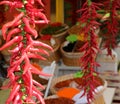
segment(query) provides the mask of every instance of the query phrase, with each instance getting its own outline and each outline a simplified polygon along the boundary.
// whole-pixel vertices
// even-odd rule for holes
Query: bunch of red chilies
[[[120,6],[120,0],[107,0],[107,2],[102,3],[98,2],[96,3],[91,0],[86,0],[86,2],[85,2],[80,10],[78,10],[78,14],[79,12],[81,13],[81,17],[77,20],[82,24],[82,29],[80,32],[85,34],[85,36],[87,39],[87,40],[84,45],[80,48],[80,52],[83,52],[84,54],[81,58],[80,60],[82,64],[82,66],[81,66],[83,70],[84,76],[83,74],[82,81],[82,88],[84,89],[84,93],[83,95],[87,94],[87,99],[89,104],[94,97],[96,85],[100,85],[99,81],[96,78],[96,77],[99,73],[96,72],[95,68],[99,66],[99,64],[97,63],[95,58],[99,50],[99,48],[97,40],[98,34],[97,36],[96,31],[95,33],[96,28],[101,26],[101,23],[98,21],[97,20],[101,17],[99,13],[97,11],[102,9],[100,8],[104,8],[110,12],[110,16],[106,23],[104,23],[108,25],[106,25],[106,29],[108,29],[108,32],[105,34],[102,35],[108,39],[105,40],[104,47],[108,50],[108,54],[111,55],[112,55],[112,49],[116,47],[116,38],[118,31],[118,23],[116,19],[117,14],[117,10]],[[107,7],[109,8],[106,8]]]
[[[105,38],[104,44],[104,48],[106,48],[108,52],[109,53],[107,54],[112,56],[112,49],[115,49],[117,47],[117,43],[116,39],[119,34],[118,35],[119,29],[119,24],[117,16],[118,16],[117,12],[120,8],[120,0],[106,0],[108,1],[104,2],[104,6],[106,7],[106,12],[107,10],[110,14],[110,18],[109,16],[108,18],[105,22],[104,24],[105,24],[104,30],[105,29],[107,29],[107,31],[104,35],[103,33],[104,40]]]
[[[99,13],[98,15],[97,10],[99,10],[102,5],[101,3],[97,3],[93,2],[90,0],[86,0],[86,1],[83,5],[81,9],[77,11],[78,13],[81,12],[81,16],[78,20],[82,26],[82,30],[80,32],[85,34],[86,40],[87,40],[84,45],[80,48],[80,52],[82,52],[85,54],[81,57],[80,61],[82,65],[82,67],[81,65],[84,74],[82,78],[82,89],[84,89],[84,94],[82,95],[87,95],[87,99],[89,104],[91,103],[91,101],[94,97],[95,92],[96,84],[99,85],[100,85],[99,81],[96,78],[96,76],[99,74],[95,71],[95,67],[99,65],[96,62],[95,58],[97,54],[98,50],[99,52],[98,39],[98,35],[96,33],[97,28],[99,28],[100,24],[100,23],[96,21],[96,18],[99,18]]]
[[[43,73],[36,68],[31,64],[31,60],[32,58],[36,58],[41,60],[45,60],[46,59],[39,54],[42,54],[49,55],[47,51],[43,50],[42,46],[43,47],[49,49],[52,51],[52,48],[49,46],[39,41],[34,40],[33,38],[37,38],[38,35],[36,30],[35,29],[36,24],[41,24],[48,23],[48,21],[46,17],[42,11],[44,10],[35,8],[37,6],[34,6],[36,2],[40,4],[40,6],[44,6],[41,0],[17,0],[9,1],[5,0],[0,2],[0,5],[8,5],[10,8],[10,10],[15,9],[17,9],[20,13],[11,21],[3,25],[2,30],[3,39],[7,42],[0,48],[0,51],[5,49],[15,44],[15,48],[8,51],[11,53],[10,64],[9,68],[8,69],[8,74],[7,76],[10,80],[8,84],[2,88],[10,88],[11,90],[9,97],[6,101],[6,104],[18,104],[29,103],[36,104],[36,102],[33,98],[33,96],[42,104],[46,104],[44,103],[43,94],[36,88],[39,87],[43,89],[45,88],[39,83],[32,79],[32,74],[37,74],[42,75],[47,77],[52,76],[44,73]]]

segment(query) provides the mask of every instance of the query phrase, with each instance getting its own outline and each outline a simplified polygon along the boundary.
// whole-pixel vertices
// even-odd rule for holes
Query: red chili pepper
[[[10,47],[12,45],[15,43],[19,43],[23,38],[22,36],[17,36],[15,37],[11,40],[5,44],[0,48],[0,51],[5,49],[6,48]]]
[[[34,12],[35,17],[38,17],[44,20],[46,24],[47,23],[49,22],[45,15],[43,14],[45,13],[39,12],[35,13]]]
[[[21,23],[22,23],[20,19],[18,22],[14,23],[13,27],[18,27],[16,26],[20,27]]]
[[[23,43],[21,41],[18,45],[18,46],[11,50],[7,50],[11,53],[14,54],[19,52],[23,47]]]
[[[26,32],[27,32],[34,36],[34,38],[37,38],[38,35],[36,30],[32,28],[31,28],[29,19],[25,17],[24,16],[23,21],[25,24],[25,28],[24,28]]]
[[[42,19],[41,20],[45,21],[45,23],[48,23],[49,22],[44,14],[43,12],[42,14],[42,9],[36,9],[30,4],[26,4],[26,9],[27,13],[31,18],[32,22],[36,23],[35,22],[36,20],[35,19],[41,18],[38,20]]]
[[[31,4],[34,4],[34,0],[29,0],[27,1]]]
[[[29,90],[28,91],[29,95],[28,96],[32,97],[32,88],[33,84],[32,79],[32,75],[30,71],[31,70],[27,70],[25,74],[22,75],[22,77],[24,81],[25,85],[26,83],[26,88],[27,86]]]
[[[9,32],[7,36],[6,41],[7,42],[11,39],[13,35],[21,32],[21,30],[19,28],[15,28],[13,29]]]
[[[39,41],[33,41],[33,46],[41,46],[49,49],[53,51],[52,47],[51,47],[48,45]]]
[[[32,73],[37,74],[43,76],[49,77],[53,75],[52,74],[48,74],[44,73],[43,72],[39,70],[35,67],[32,65],[30,65],[30,69]]]
[[[34,52],[35,53],[40,52],[38,53],[44,54],[48,56],[49,56],[49,54],[46,50],[42,49],[35,48],[31,48],[30,47],[29,52]]]
[[[39,41],[35,40],[32,39],[30,35],[26,34],[27,39],[28,41],[27,40],[28,43],[26,44],[33,44],[33,46],[41,46],[49,49],[53,51],[52,47],[51,47],[48,45]]]
[[[25,54],[24,62],[25,62],[23,73],[24,75],[27,71],[28,70],[29,70],[30,65],[30,61],[27,55]]]
[[[41,96],[45,95],[40,91],[39,91],[34,85],[32,90],[36,92]]]
[[[32,75],[30,71],[31,70],[27,70],[27,72],[25,72],[29,74],[26,74],[27,76],[29,79],[29,84],[30,82],[29,89],[29,96],[32,96],[32,85],[33,87]],[[28,76],[29,76],[30,77],[28,77]]]
[[[22,11],[17,17],[16,16],[14,20],[3,25],[2,30],[3,39],[6,40],[6,35],[8,28],[14,26],[14,24],[15,24],[23,17],[24,13]]]
[[[20,98],[21,100],[21,97],[19,93],[17,93],[13,101],[13,104],[20,104],[18,102]]]
[[[22,56],[17,59],[12,58],[14,59],[11,61],[11,65],[21,65],[19,64],[23,62],[21,61],[23,61],[25,57],[24,53],[23,52]]]
[[[36,103],[32,100],[32,96],[34,96],[44,104],[44,99],[42,98],[43,94],[34,86],[39,86],[40,88],[44,88],[43,86],[34,80],[32,80],[32,73],[33,73],[45,76],[51,76],[51,74],[46,74],[40,71],[36,68],[30,64],[30,58],[34,58],[45,59],[40,54],[50,55],[48,53],[48,52],[41,48],[42,47],[46,48],[50,50],[53,50],[50,46],[45,44],[41,42],[32,40],[32,36],[34,36],[36,38],[38,36],[37,31],[33,28],[35,28],[35,23],[48,23],[48,21],[43,12],[42,14],[43,9],[36,9],[33,4],[36,2],[37,2],[43,6],[43,4],[41,0],[29,0],[25,1],[18,0],[14,1],[2,1],[0,5],[4,4],[8,4],[11,8],[21,8],[19,9],[18,9],[21,13],[12,21],[4,25],[2,29],[2,32],[4,40],[6,40],[6,44],[1,47],[0,50],[7,48],[15,43],[16,44],[17,44],[14,49],[8,51],[12,53],[11,54],[10,65],[8,69],[8,77],[10,78],[10,82],[8,86],[6,86],[11,88],[11,90],[10,95],[6,102],[6,104],[12,104],[10,103],[17,104],[21,104],[28,101],[29,102],[34,104]],[[23,86],[25,89],[24,93],[23,91],[22,93],[21,89]],[[26,33],[27,35],[22,36],[22,32]],[[26,99],[22,99],[22,98],[25,94],[26,95]],[[16,72],[20,72],[20,75],[16,74]],[[13,35],[15,35],[18,34],[18,36],[13,37]],[[38,45],[39,47],[40,45],[40,49],[37,49]],[[25,9],[25,12],[21,10]],[[22,80],[22,84],[21,82]]]
[[[42,0],[35,0],[38,1],[39,4],[44,7],[44,3],[43,5]]]
[[[41,100],[41,104],[45,104],[44,99],[43,99],[41,95],[40,97],[40,94],[35,91],[33,91],[33,95],[37,97],[39,100],[40,102]]]
[[[9,2],[11,1],[2,1],[1,0],[0,5],[5,4],[15,8],[22,8],[23,6],[23,4],[19,1]]]
[[[14,81],[15,80],[15,76],[13,72],[8,71],[8,73],[7,77],[9,77],[11,81]]]
[[[34,58],[42,60],[46,60],[46,58],[45,58],[40,55],[33,53],[29,53],[26,55],[30,58]]]
[[[11,5],[12,2],[8,1],[1,1],[0,4],[1,5],[5,4],[10,5]]]
[[[24,48],[24,52],[27,52],[25,53],[29,52],[30,48],[34,47],[33,46],[33,43],[31,42],[32,43],[27,43],[27,45],[25,49]]]
[[[33,84],[36,86],[41,87],[39,88],[45,89],[45,87],[39,83],[37,81],[33,80]]]
[[[12,89],[10,93],[8,100],[7,98],[6,104],[10,104],[10,103],[14,98],[16,95],[16,94],[20,89],[20,85],[17,83],[16,82]]]

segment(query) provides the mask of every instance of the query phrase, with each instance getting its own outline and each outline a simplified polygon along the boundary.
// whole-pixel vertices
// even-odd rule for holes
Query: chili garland
[[[102,35],[104,39],[104,46],[103,47],[107,49],[108,53],[108,55],[111,55],[112,57],[112,49],[115,49],[117,47],[117,43],[116,39],[119,34],[118,35],[119,29],[119,21],[117,17],[118,15],[117,11],[120,9],[120,0],[109,0],[105,2],[104,3],[104,7],[106,7],[106,10],[109,14],[110,12],[110,15],[106,20],[104,23],[104,27],[103,31],[104,31],[106,32],[102,34],[104,35]],[[104,30],[105,29],[107,30]]]
[[[85,36],[87,40],[84,45],[80,48],[80,52],[82,52],[85,54],[81,57],[80,61],[82,65],[81,66],[83,70],[82,69],[82,73],[84,73],[82,77],[82,87],[84,90],[84,96],[86,93],[88,102],[89,104],[94,97],[95,92],[96,84],[101,84],[95,78],[99,73],[96,72],[95,68],[99,66],[99,65],[95,60],[95,58],[99,50],[99,47],[97,41],[97,36],[96,31],[95,33],[96,28],[100,27],[102,24],[98,21],[97,20],[102,17],[101,16],[97,11],[104,9],[106,11],[110,12],[110,16],[105,20],[107,21],[103,21],[105,25],[104,29],[107,29],[107,31],[103,36],[105,40],[104,43],[104,48],[106,48],[108,52],[109,53],[107,54],[112,56],[112,49],[116,48],[117,44],[116,37],[117,39],[119,28],[118,29],[119,22],[118,24],[117,15],[118,17],[117,11],[120,7],[120,0],[108,0],[105,2],[101,4],[100,2],[94,3],[96,2],[92,2],[92,0],[86,0],[86,1],[83,5],[81,9],[76,12],[80,13],[79,12],[81,13],[81,17],[77,20],[80,22],[82,28],[80,32],[85,34]]]
[[[83,97],[85,95],[87,95],[87,99],[89,104],[94,97],[96,85],[100,85],[100,84],[95,77],[99,74],[95,71],[95,67],[98,66],[98,62],[97,64],[95,60],[98,50],[99,52],[98,41],[98,35],[96,33],[97,28],[99,28],[100,24],[100,23],[96,21],[96,18],[99,18],[99,13],[98,15],[97,10],[100,10],[100,8],[102,5],[101,3],[97,3],[93,2],[90,0],[86,0],[86,1],[83,5],[81,9],[77,11],[78,13],[81,12],[81,16],[78,20],[80,23],[82,28],[80,32],[84,34],[86,38],[86,42],[85,43],[79,50],[84,53],[80,60],[81,64],[81,69],[82,67],[83,71],[82,73],[84,73],[82,77],[82,81],[81,86],[84,91]]]
[[[39,83],[32,79],[32,74],[37,74],[42,75],[48,77],[52,75],[46,74],[42,72],[32,65],[30,60],[33,58],[36,58],[41,60],[45,60],[46,59],[39,54],[39,53],[46,54],[44,55],[49,55],[47,51],[45,51],[42,47],[46,48],[52,51],[52,48],[49,46],[39,41],[34,40],[33,38],[37,38],[38,35],[36,30],[35,29],[35,24],[39,24],[48,23],[48,21],[46,17],[43,12],[43,9],[41,9],[35,8],[35,2],[39,3],[42,7],[44,6],[41,0],[16,0],[12,1],[1,1],[0,4],[1,5],[5,4],[6,5],[10,6],[10,9],[17,9],[20,13],[11,21],[3,25],[2,30],[3,39],[4,39],[6,43],[0,48],[0,51],[13,45],[14,44],[16,44],[15,48],[8,51],[11,53],[10,64],[9,68],[8,69],[8,74],[7,76],[10,80],[8,84],[2,88],[10,88],[11,90],[9,97],[6,102],[6,104],[16,104],[29,103],[36,104],[35,99],[34,101],[33,96],[42,104],[46,104],[44,103],[43,94],[35,87],[39,87],[43,89],[45,88]]]

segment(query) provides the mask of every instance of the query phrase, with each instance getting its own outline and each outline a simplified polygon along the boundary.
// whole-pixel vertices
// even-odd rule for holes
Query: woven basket
[[[67,80],[72,79],[74,78],[74,74],[69,74],[67,75],[61,76],[57,78],[54,78],[51,85],[50,89],[51,93],[56,94],[58,90],[54,87],[57,83]],[[107,87],[107,81],[104,80],[104,82],[103,89],[95,94],[94,99],[92,104],[106,104],[104,102],[103,95],[102,95],[104,91]]]
[[[84,53],[78,51],[77,49],[78,49],[85,43],[81,43],[81,41],[77,41],[77,42],[74,47],[73,46],[72,52],[67,52],[63,50],[63,47],[67,46],[70,42],[66,41],[63,43],[62,44],[60,47],[60,50],[62,58],[63,63],[68,66],[81,66],[80,58],[82,57]],[[101,38],[98,38],[97,42],[98,40],[98,46],[100,46],[101,42]]]
[[[62,57],[63,63],[68,66],[81,66],[80,59],[82,55],[83,57],[83,53],[79,52],[67,52],[63,50],[63,47],[67,45],[66,44],[70,43],[67,41],[66,41],[61,45],[60,49]]]
[[[67,30],[63,32],[56,35],[53,35],[53,36],[59,43],[60,44],[64,42],[66,37],[68,34],[67,35]]]

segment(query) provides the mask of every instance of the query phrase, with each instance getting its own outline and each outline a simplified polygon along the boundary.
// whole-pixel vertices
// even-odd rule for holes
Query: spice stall
[[[9,11],[16,10],[17,12],[10,21],[6,21],[3,25],[1,29],[3,41],[4,41],[0,48],[0,52],[6,49],[10,56],[9,63],[7,69],[7,76],[8,82],[1,87],[1,90],[8,89],[10,90],[8,97],[5,101],[5,104],[24,104],[28,103],[37,104],[37,103],[42,104],[53,104],[53,103],[57,104],[61,103],[66,104],[77,104],[81,103],[81,104],[85,103],[92,104],[102,104],[106,103],[105,96],[105,91],[107,88],[107,81],[101,77],[99,72],[95,69],[100,66],[96,59],[101,48],[107,49],[107,53],[110,57],[114,58],[112,51],[117,47],[117,43],[116,39],[118,36],[119,28],[119,12],[120,6],[119,4],[120,0],[107,0],[104,2],[95,2],[91,0],[86,0],[82,3],[80,8],[78,8],[76,12],[79,16],[75,25],[79,27],[77,30],[77,34],[67,34],[62,41],[57,42],[62,46],[62,44],[65,39],[71,43],[77,41],[77,46],[75,43],[76,48],[69,54],[71,58],[70,61],[73,64],[72,58],[77,57],[77,61],[79,65],[72,65],[77,66],[78,70],[77,70],[71,74],[64,75],[60,76],[58,75],[60,70],[59,67],[63,61],[62,57],[58,57],[62,59],[56,61],[57,69],[55,66],[47,69],[47,72],[44,69],[47,63],[52,63],[45,60],[51,57],[51,54],[55,54],[55,49],[49,43],[55,44],[55,40],[51,42],[51,38],[53,34],[51,35],[47,33],[49,30],[44,30],[46,26],[57,25],[52,23],[46,15],[44,10],[47,2],[40,0],[5,0],[0,2],[0,5],[7,5]],[[44,78],[50,78],[47,83],[48,83],[47,87],[42,84],[43,80],[36,80],[36,76]],[[114,94],[115,89],[111,89],[111,100]],[[70,31],[66,31],[68,28],[65,27],[65,33],[70,33]],[[102,42],[100,46],[100,44],[99,37],[102,37]],[[47,36],[43,36],[43,32],[48,34]],[[45,64],[38,63],[43,60]],[[77,54],[75,53],[79,52],[76,57],[73,53]],[[71,95],[67,93],[71,91]],[[99,31],[102,32],[99,36]],[[46,39],[47,42],[42,42]],[[67,45],[65,42],[64,46],[66,46]],[[63,48],[57,48],[62,50]],[[64,51],[67,48],[64,47]],[[46,73],[51,71],[52,73]],[[34,61],[34,59],[37,60],[39,61]],[[82,45],[80,44],[82,40]],[[54,72],[57,71],[57,74]],[[61,53],[64,54],[65,52]],[[75,68],[71,66],[74,69]]]

